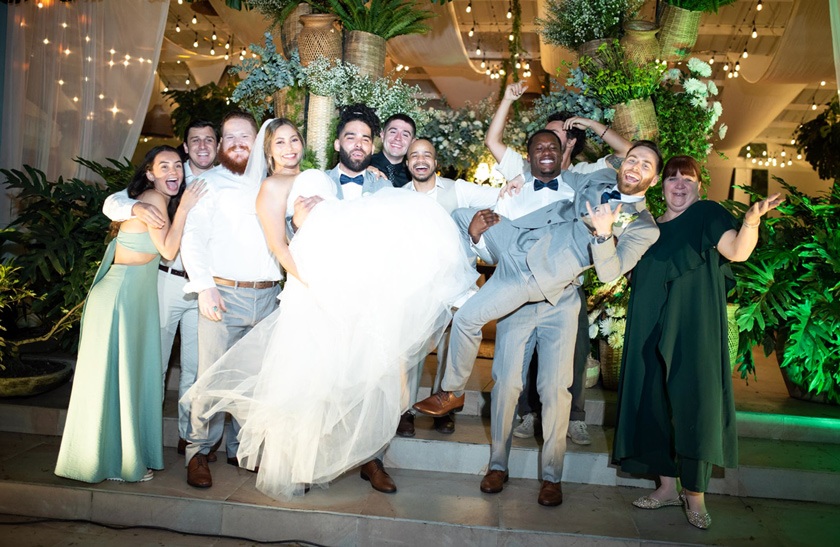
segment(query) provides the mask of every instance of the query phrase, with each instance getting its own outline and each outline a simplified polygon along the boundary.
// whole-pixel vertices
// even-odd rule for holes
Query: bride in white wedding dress
[[[476,275],[465,255],[457,227],[442,207],[426,196],[399,189],[386,189],[352,201],[337,200],[335,184],[320,170],[299,171],[304,145],[297,128],[285,119],[267,121],[258,134],[246,173],[254,180],[263,180],[256,207],[270,249],[288,274],[278,310],[264,320],[200,377],[184,398],[200,402],[205,417],[224,410],[234,415],[242,426],[238,457],[243,468],[258,468],[257,488],[273,498],[286,498],[302,492],[307,485],[325,485],[345,471],[367,461],[392,439],[401,413],[407,408],[404,377],[436,344],[451,317],[450,305],[473,286]],[[314,195],[324,198],[311,212],[286,246],[286,217],[291,215],[296,197]]]

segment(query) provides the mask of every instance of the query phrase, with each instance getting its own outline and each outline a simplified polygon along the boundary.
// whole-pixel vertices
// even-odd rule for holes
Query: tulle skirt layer
[[[185,397],[197,401],[205,417],[224,410],[234,415],[242,426],[238,456],[243,467],[258,468],[257,488],[274,498],[285,498],[301,491],[305,485],[323,485],[345,471],[368,460],[388,443],[408,402],[404,378],[436,344],[451,317],[450,305],[473,285],[476,275],[467,261],[456,226],[447,213],[429,197],[402,190],[387,190],[353,201],[328,201],[317,205],[292,241],[291,250],[305,285],[295,279],[287,280],[278,310],[263,321],[205,373]]]

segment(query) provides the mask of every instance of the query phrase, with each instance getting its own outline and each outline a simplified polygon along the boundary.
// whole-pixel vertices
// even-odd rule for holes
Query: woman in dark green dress
[[[663,171],[663,194],[667,209],[657,220],[661,236],[634,268],[620,383],[613,461],[628,473],[660,476],[661,485],[654,492],[633,502],[635,506],[645,509],[684,505],[690,524],[705,529],[712,523],[703,498],[714,466],[737,467],[737,436],[727,341],[726,296],[732,277],[728,262],[746,260],[756,245],[761,217],[783,201],[777,193],[749,208],[739,229],[738,221],[716,202],[700,201],[700,165],[691,157],[679,156],[669,159]],[[676,480],[679,476],[683,490],[678,496]]]

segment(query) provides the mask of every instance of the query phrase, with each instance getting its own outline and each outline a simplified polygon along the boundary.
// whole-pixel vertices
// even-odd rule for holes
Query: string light
[[[486,61],[483,57],[480,65],[481,67],[482,68],[486,68]]]
[[[214,56],[215,54],[215,48],[212,44],[211,46],[210,53],[211,56]]]
[[[225,60],[229,60],[230,56],[228,52],[226,50],[224,57]]]
[[[190,84],[190,79],[188,76],[185,81],[185,85],[189,86]]]
[[[755,24],[756,23],[753,23],[753,27],[752,29],[751,36],[753,39],[757,38],[758,34]]]
[[[215,30],[215,26],[213,26],[213,29],[211,38],[213,41],[217,40],[217,34]]]
[[[478,56],[482,55],[481,54],[480,41],[479,42],[477,45],[475,54]]]
[[[513,33],[510,33],[509,36],[509,41],[513,42],[512,41],[514,40],[514,36]]]
[[[473,37],[474,35],[474,26],[469,30],[468,35],[469,37]]]
[[[511,19],[512,17],[512,12],[510,6],[506,14],[506,18],[508,19]]]
[[[231,46],[231,42],[229,37],[229,40],[226,42],[225,47],[226,50],[230,50]]]
[[[826,84],[826,80],[825,82],[824,80],[820,82],[820,86],[823,86],[823,88]]]
[[[736,62],[734,69],[735,72],[739,72],[740,70],[740,63],[741,62],[737,61]]]
[[[811,110],[816,110],[817,108],[817,106],[815,102],[811,104]]]
[[[466,13],[471,13],[472,9],[472,5],[470,0],[466,8]]]
[[[723,67],[724,72],[725,71],[729,71],[729,66],[728,61],[726,61]]]
[[[192,19],[191,20],[192,25],[196,25],[198,21],[196,15],[193,15]]]
[[[744,59],[748,58],[748,52],[746,47],[745,47],[742,54],[742,58],[744,58]]]
[[[179,18],[176,22],[175,28],[175,32],[178,33],[182,32],[181,31],[180,25],[180,21]]]
[[[194,48],[198,48],[198,35],[196,31],[195,36],[195,37],[193,45]]]
[[[756,7],[757,12],[758,11],[761,11],[763,8],[762,0],[758,0]]]

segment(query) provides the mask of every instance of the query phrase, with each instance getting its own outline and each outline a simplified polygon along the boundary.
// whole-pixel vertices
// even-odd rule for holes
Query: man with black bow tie
[[[463,407],[463,391],[473,367],[481,338],[481,327],[487,322],[516,312],[529,303],[539,303],[531,307],[546,331],[537,338],[531,328],[511,329],[503,344],[519,344],[518,355],[537,344],[542,358],[536,382],[543,405],[543,449],[541,457],[542,484],[537,502],[550,507],[562,503],[561,481],[571,400],[569,390],[573,374],[572,358],[580,301],[574,284],[583,271],[594,266],[600,280],[607,282],[630,270],[660,234],[652,217],[645,208],[644,193],[656,180],[663,164],[656,144],[641,140],[633,145],[618,173],[609,168],[586,175],[564,172],[563,180],[573,192],[572,200],[559,200],[512,222],[492,211],[457,210],[453,215],[484,260],[497,263],[496,272],[478,292],[460,308],[453,319],[447,366],[441,391],[414,405],[415,410],[435,417]],[[492,442],[490,468],[480,487],[486,493],[499,493],[508,477],[507,466],[515,403],[522,388],[524,359],[519,357],[494,367]],[[529,138],[528,148],[531,170],[542,189],[534,192],[550,191],[560,172],[562,145],[553,132],[541,129]],[[619,190],[621,203],[598,204],[605,190]]]
[[[375,112],[364,104],[346,106],[341,112],[334,147],[339,155],[339,163],[327,173],[337,185],[337,195],[339,199],[354,199],[377,191],[383,188],[393,186],[389,180],[382,178],[367,170],[371,163],[373,147],[373,135],[379,131],[379,120]]]

